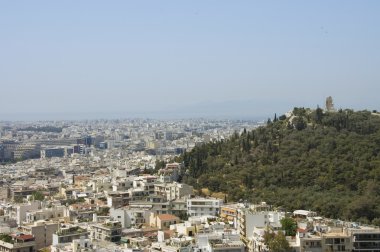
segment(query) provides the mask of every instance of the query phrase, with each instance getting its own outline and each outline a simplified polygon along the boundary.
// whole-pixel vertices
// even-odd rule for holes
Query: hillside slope
[[[282,207],[289,211],[295,209],[312,209],[324,216],[380,224],[380,115],[366,111],[355,112],[351,110],[343,110],[327,113],[318,108],[314,110],[301,108],[295,108],[291,115],[274,118],[273,122],[269,120],[266,126],[258,128],[250,132],[244,132],[240,135],[236,134],[226,141],[206,144],[195,148],[181,157],[186,167],[183,180],[197,188],[205,187],[215,192],[224,192],[228,194],[228,200],[232,201],[247,200],[253,202],[266,201],[271,204]]]

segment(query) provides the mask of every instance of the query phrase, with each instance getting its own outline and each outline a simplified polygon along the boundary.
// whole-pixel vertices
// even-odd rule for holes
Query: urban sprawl
[[[19,252],[48,251],[57,252],[68,251],[185,252],[223,252],[270,251],[267,241],[268,234],[284,233],[290,251],[300,252],[337,251],[380,251],[380,228],[326,218],[310,209],[287,212],[263,202],[248,203],[243,199],[239,202],[226,202],[225,198],[215,198],[202,196],[189,185],[180,182],[180,174],[186,171],[184,165],[173,161],[175,157],[201,144],[227,139],[235,132],[254,129],[259,123],[251,121],[215,120],[181,120],[169,121],[136,119],[130,120],[56,121],[42,122],[0,122],[0,210],[0,251]],[[293,235],[286,235],[283,225],[285,217],[296,222],[296,227]]]

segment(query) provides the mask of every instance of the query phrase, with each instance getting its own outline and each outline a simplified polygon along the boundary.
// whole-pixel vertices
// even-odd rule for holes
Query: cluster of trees
[[[44,192],[42,191],[36,191],[32,193],[32,199],[34,200],[43,201],[45,198]],[[19,203],[23,203],[24,201],[24,197],[20,196],[15,196],[14,198],[14,202]]]
[[[366,111],[340,110],[336,112],[325,112],[319,108],[315,109],[295,108],[291,117],[280,116],[268,121],[267,125],[251,131],[245,131],[240,134],[236,133],[229,139],[225,141],[215,142],[196,147],[190,152],[184,153],[178,161],[183,161],[186,168],[182,175],[183,181],[192,185],[197,189],[206,188],[214,192],[226,192],[230,201],[248,200],[252,202],[258,202],[263,200],[289,211],[297,209],[312,209],[327,217],[338,218],[360,221],[366,223],[380,224],[380,115]]]
[[[5,242],[8,243],[12,243],[12,237],[10,235],[6,234],[0,234],[0,240]]]

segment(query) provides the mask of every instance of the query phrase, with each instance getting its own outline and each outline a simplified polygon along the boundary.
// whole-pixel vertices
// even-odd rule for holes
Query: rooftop
[[[157,215],[157,217],[158,218],[163,221],[175,220],[179,220],[179,218],[177,216],[169,214],[161,214]]]

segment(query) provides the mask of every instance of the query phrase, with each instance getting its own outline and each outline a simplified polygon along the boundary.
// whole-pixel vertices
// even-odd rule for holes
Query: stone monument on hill
[[[331,96],[330,96],[326,98],[326,108],[325,106],[326,111],[330,112],[334,112],[335,110],[333,100]]]

